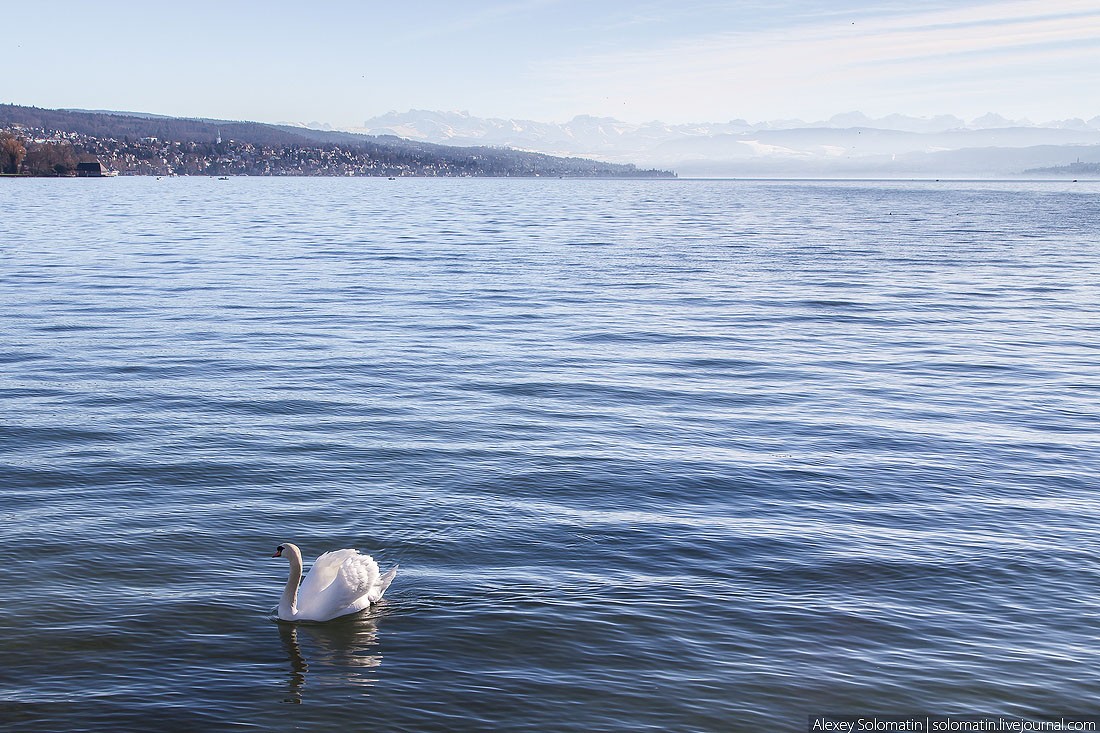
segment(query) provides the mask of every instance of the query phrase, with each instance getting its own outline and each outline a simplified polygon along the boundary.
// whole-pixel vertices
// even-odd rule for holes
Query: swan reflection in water
[[[279,634],[290,661],[289,696],[283,701],[296,704],[302,702],[304,691],[308,684],[324,685],[329,684],[362,686],[364,692],[378,680],[371,671],[381,664],[382,658],[377,637],[377,626],[374,619],[354,616],[323,624],[307,624],[278,621]]]

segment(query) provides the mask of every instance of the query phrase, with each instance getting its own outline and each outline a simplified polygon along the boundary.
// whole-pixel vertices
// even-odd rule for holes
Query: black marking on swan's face
[[[272,557],[281,557],[283,552],[285,548],[283,545],[279,545],[276,550],[276,551]]]

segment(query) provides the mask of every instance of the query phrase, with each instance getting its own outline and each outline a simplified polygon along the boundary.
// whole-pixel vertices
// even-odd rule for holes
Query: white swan
[[[300,549],[291,542],[278,545],[273,557],[287,557],[290,564],[290,575],[277,610],[278,619],[290,621],[325,621],[363,610],[379,600],[392,581],[397,571],[396,566],[381,576],[377,563],[368,555],[362,555],[355,549],[341,549],[319,555],[299,588],[302,575],[302,555]]]

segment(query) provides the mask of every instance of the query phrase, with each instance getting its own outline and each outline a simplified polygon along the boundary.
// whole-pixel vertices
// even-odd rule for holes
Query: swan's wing
[[[323,603],[328,590],[339,575],[342,563],[351,558],[358,557],[358,552],[353,549],[342,549],[322,554],[317,558],[306,575],[299,589],[298,596],[298,607],[299,613],[305,613],[313,610],[319,603]]]
[[[370,592],[379,583],[379,570],[375,561],[368,555],[357,555],[345,559],[340,566],[337,577],[328,589],[326,603],[331,609],[343,609],[353,606],[358,606],[352,610],[360,610],[370,604]]]
[[[379,585],[381,579],[377,563],[368,555],[362,555],[354,550],[339,550],[321,556],[310,571],[299,593],[299,612],[314,618],[329,618],[365,608],[372,601],[378,599],[372,593]],[[311,584],[311,578],[320,565],[318,579]]]

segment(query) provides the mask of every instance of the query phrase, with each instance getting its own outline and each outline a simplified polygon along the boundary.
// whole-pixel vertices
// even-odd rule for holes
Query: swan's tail
[[[381,598],[393,580],[396,575],[398,567],[396,565],[379,578],[379,588],[377,594],[377,598]]]

